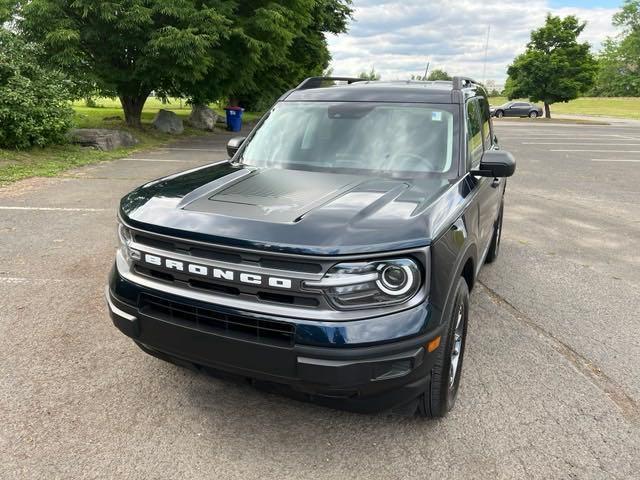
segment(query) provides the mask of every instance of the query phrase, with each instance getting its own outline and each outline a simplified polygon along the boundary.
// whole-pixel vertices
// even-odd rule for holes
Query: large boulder
[[[178,115],[171,111],[163,109],[159,110],[152,123],[155,128],[162,132],[172,134],[181,134],[184,130],[183,121]]]
[[[104,129],[72,129],[69,134],[69,139],[71,143],[78,144],[82,146],[96,148],[105,151],[113,150],[117,148],[133,146],[137,144],[138,140],[129,132],[120,130]]]
[[[196,129],[209,131],[213,131],[218,118],[217,114],[206,105],[193,105],[191,113],[187,121],[190,126]]]

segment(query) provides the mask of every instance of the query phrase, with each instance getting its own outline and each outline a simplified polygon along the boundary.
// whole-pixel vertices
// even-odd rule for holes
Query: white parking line
[[[494,122],[494,127],[498,129],[519,129],[542,130],[548,129],[550,131],[561,129],[570,129],[570,130],[579,128],[582,129],[591,129],[595,130],[604,128],[627,129],[639,128],[635,126],[621,125],[610,126],[612,125],[588,124],[550,124],[538,125],[527,123],[520,124],[508,122],[509,123],[498,123]]]
[[[11,284],[23,284],[30,283],[29,279],[20,277],[0,277],[0,283]]]
[[[590,134],[586,133],[582,134],[566,133],[548,133],[544,134],[538,133],[524,133],[518,134],[512,133],[508,134],[504,134],[501,136],[508,137],[506,136],[517,138],[517,137],[538,138],[558,137],[577,138],[586,138],[607,137],[626,138],[628,135],[616,134]]]
[[[54,282],[59,283],[64,282],[68,282],[70,279],[54,278],[37,278],[15,277],[6,277],[0,276],[0,284],[13,284],[17,285],[26,284],[34,284],[32,283],[41,284],[50,284]]]
[[[501,135],[497,138],[501,140],[518,141],[516,140],[531,141],[543,141],[547,140],[558,141],[564,140],[571,141],[585,141],[589,140],[598,141],[613,141],[618,139],[622,141],[640,142],[640,137],[613,135],[606,138],[597,138],[594,136],[552,136],[548,135],[540,136],[527,136],[529,135],[511,136]]]
[[[522,145],[578,145],[601,146],[640,146],[640,143],[606,143],[572,142],[521,142]]]
[[[584,149],[551,149],[550,152],[586,152],[609,153],[640,153],[640,150],[606,150]]]
[[[13,206],[0,206],[0,210],[6,210],[29,211],[50,211],[73,212],[95,212],[110,211],[113,209],[93,208],[84,208],[62,207],[35,207]]]
[[[640,159],[591,159],[591,161],[596,162],[623,162],[636,163],[640,163]]]

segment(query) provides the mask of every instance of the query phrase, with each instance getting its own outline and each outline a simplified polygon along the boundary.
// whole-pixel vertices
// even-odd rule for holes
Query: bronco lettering
[[[228,270],[200,265],[162,257],[145,253],[143,259],[145,263],[156,266],[160,266],[169,270],[188,273],[201,276],[209,276],[215,279],[260,286],[264,285],[275,288],[288,289],[292,289],[292,282],[289,278],[271,277],[251,273]]]

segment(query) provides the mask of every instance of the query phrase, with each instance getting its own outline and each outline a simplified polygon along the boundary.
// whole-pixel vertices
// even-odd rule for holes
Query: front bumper
[[[155,315],[142,305],[141,300],[150,294],[167,302],[175,302],[211,312],[265,322],[281,322],[283,318],[275,318],[248,312],[229,312],[215,305],[195,302],[137,285],[121,277],[114,267],[106,294],[110,315],[115,326],[132,339],[146,352],[166,360],[225,372],[286,387],[290,391],[330,406],[365,412],[385,410],[411,402],[427,389],[434,360],[439,350],[429,353],[426,348],[427,342],[442,334],[439,313],[426,303],[408,310],[373,319],[344,322],[322,322],[288,318],[283,320],[292,325],[295,333],[289,344],[245,338],[192,325],[180,318]],[[398,336],[398,326],[406,325],[404,331],[412,333]],[[420,318],[420,328],[416,331],[416,318]],[[392,329],[384,326],[392,322]]]

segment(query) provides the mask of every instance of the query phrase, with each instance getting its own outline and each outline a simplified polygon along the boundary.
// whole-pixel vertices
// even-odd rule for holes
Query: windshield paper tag
[[[432,121],[438,121],[438,122],[442,120],[442,112],[437,111],[433,111],[432,114]]]

